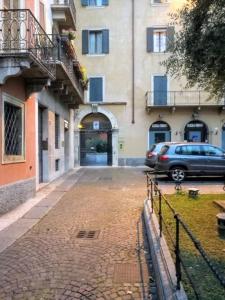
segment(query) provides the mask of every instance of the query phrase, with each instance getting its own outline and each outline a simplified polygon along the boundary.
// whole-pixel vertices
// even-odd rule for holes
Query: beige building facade
[[[160,63],[168,57],[167,47],[173,41],[176,30],[171,24],[169,13],[177,8],[181,1],[138,0],[75,0],[77,15],[77,51],[79,59],[86,67],[89,80],[89,88],[85,96],[85,103],[75,112],[75,164],[80,165],[143,165],[146,151],[154,143],[162,141],[197,141],[208,142],[225,148],[225,126],[224,101],[207,100],[208,94],[195,88],[191,90],[185,89],[185,80],[172,78],[165,74],[165,67]]]

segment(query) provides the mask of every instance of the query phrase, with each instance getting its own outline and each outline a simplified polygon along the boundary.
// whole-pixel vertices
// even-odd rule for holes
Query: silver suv
[[[161,150],[158,155],[157,161],[155,165],[155,170],[159,173],[167,174],[169,177],[175,181],[182,181],[188,176],[198,175],[202,176],[207,175],[218,175],[225,176],[225,152],[218,147],[205,143],[181,143],[168,145],[163,146]]]

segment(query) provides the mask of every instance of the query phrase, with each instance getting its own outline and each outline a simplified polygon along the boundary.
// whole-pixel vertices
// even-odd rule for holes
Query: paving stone
[[[146,252],[142,248],[145,237],[142,233],[143,225],[141,221],[141,215],[146,194],[145,179],[141,169],[137,170],[127,169],[100,168],[96,169],[83,169],[77,184],[70,189],[78,175],[69,177],[68,181],[58,188],[68,190],[62,198],[58,200],[64,192],[58,189],[53,192],[29,212],[25,216],[20,222],[11,229],[11,235],[16,234],[17,230],[25,234],[0,254],[0,299],[21,299],[50,300],[77,299],[81,300],[130,299],[141,300],[141,288],[144,283],[145,291],[150,290],[146,281],[139,283],[140,277],[137,273],[139,268],[130,268],[127,279],[132,278],[131,282],[125,283],[122,275],[119,282],[113,281],[115,265],[136,266],[140,256],[143,270],[147,270]],[[76,233],[80,230],[91,230],[101,232],[95,239],[76,239]],[[9,242],[10,232],[5,232],[5,236],[0,234],[0,246],[3,239]],[[46,215],[31,229],[26,232],[33,224],[31,218],[40,218]],[[45,209],[51,207],[53,208],[45,215]],[[144,277],[148,279],[151,274],[145,274]],[[138,238],[137,223],[140,227]],[[142,298],[147,300],[147,292]],[[129,290],[133,294],[128,294]]]

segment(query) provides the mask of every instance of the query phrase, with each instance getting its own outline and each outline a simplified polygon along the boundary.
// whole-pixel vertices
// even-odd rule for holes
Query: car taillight
[[[153,155],[154,157],[154,153],[150,151],[149,150],[146,154],[147,158],[151,158]]]
[[[168,160],[169,157],[166,155],[163,155],[159,156],[159,158],[160,161],[164,161]]]

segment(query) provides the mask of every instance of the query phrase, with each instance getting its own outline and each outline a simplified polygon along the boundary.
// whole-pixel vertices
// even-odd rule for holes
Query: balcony
[[[39,80],[48,79],[55,80],[55,66],[52,62],[53,59],[54,45],[51,40],[30,10],[25,9],[0,10],[0,66],[1,70],[0,81],[2,84],[8,77],[22,74],[23,77],[30,80],[34,79]]]
[[[63,29],[67,29],[76,30],[76,10],[74,2],[74,0],[54,0],[52,5],[51,6],[53,18],[54,21],[58,23],[60,31]]]
[[[55,46],[54,57],[54,61],[56,64],[56,74],[57,80],[51,84],[51,88],[56,91],[61,93],[62,98],[63,98],[65,103],[70,104],[79,104],[83,103],[84,95],[84,87],[82,83],[82,74],[80,70],[80,66],[78,61],[76,55],[74,48],[69,40],[67,36],[52,35],[52,39]]]
[[[151,111],[152,109],[169,108],[175,111],[177,107],[183,108],[187,107],[196,108],[200,110],[203,107],[216,107],[223,110],[225,109],[225,99],[217,100],[219,99],[211,98],[208,92],[202,91],[167,91],[169,92],[163,91],[148,91],[145,96],[146,98],[146,110]]]

